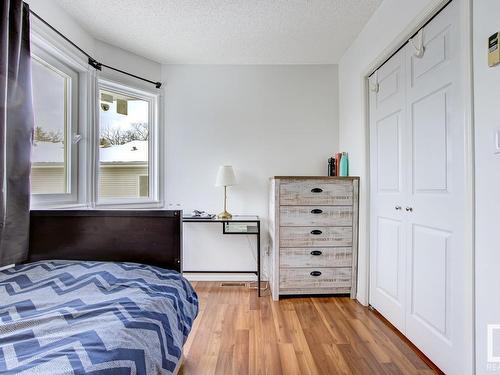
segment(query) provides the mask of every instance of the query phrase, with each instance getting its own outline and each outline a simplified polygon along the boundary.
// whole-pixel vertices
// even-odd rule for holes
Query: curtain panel
[[[34,122],[32,99],[29,10],[29,6],[21,0],[3,0],[0,6],[0,20],[1,24],[0,37],[0,168],[0,266],[10,264],[17,263],[26,259],[28,250],[29,227],[31,151]]]

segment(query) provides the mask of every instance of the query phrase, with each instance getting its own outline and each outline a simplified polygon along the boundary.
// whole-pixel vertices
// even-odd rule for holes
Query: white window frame
[[[104,208],[108,209],[113,208],[123,209],[132,208],[159,208],[163,206],[160,196],[160,181],[159,166],[160,162],[159,143],[160,138],[159,125],[159,120],[160,96],[158,92],[150,91],[130,85],[106,79],[100,78],[98,81],[97,100],[96,98],[97,109],[94,144],[95,175],[93,192],[94,190],[95,208]],[[148,161],[149,188],[149,197],[109,198],[99,198],[99,136],[100,124],[99,120],[100,102],[99,94],[100,90],[105,90],[115,92],[127,96],[131,96],[149,102],[149,108],[148,122],[149,130]]]
[[[57,70],[71,77],[71,99],[68,103],[68,119],[65,139],[67,176],[68,193],[52,194],[31,194],[31,207],[36,209],[45,208],[77,208],[86,207],[86,194],[84,180],[80,177],[84,174],[85,168],[86,142],[79,139],[84,140],[87,133],[86,127],[82,125],[87,123],[90,117],[88,111],[88,94],[93,75],[89,68],[86,60],[73,51],[56,37],[38,20],[34,19],[31,24],[31,47],[33,58],[42,60]]]
[[[73,144],[72,138],[74,134],[78,133],[78,73],[73,69],[42,50],[36,49],[32,53],[32,61],[37,61],[37,63],[44,65],[66,79],[68,85],[65,89],[65,99],[64,140],[65,155],[64,156],[65,180],[66,191],[62,193],[56,193],[48,194],[40,193],[32,194],[34,200],[41,202],[45,201],[54,202],[77,202],[77,180],[78,176],[77,153],[77,144]]]

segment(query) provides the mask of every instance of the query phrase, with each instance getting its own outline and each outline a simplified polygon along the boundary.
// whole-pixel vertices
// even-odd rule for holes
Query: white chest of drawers
[[[280,295],[321,294],[350,294],[353,299],[356,293],[358,226],[358,205],[359,177],[300,177],[275,177],[271,180],[270,203],[271,271],[270,283],[273,299],[278,300]]]

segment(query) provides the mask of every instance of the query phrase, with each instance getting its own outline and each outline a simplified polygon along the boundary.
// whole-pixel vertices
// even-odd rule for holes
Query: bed
[[[198,312],[198,299],[191,285],[181,275],[181,211],[35,211],[31,216],[29,259],[26,263],[0,271],[0,373],[75,374],[87,373],[98,374],[174,374],[178,371],[183,347]]]

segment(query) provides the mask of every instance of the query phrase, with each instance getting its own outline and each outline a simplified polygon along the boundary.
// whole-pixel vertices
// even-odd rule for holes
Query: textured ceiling
[[[104,0],[55,0],[85,29],[96,38],[159,62],[203,64],[309,64],[336,63],[355,38],[382,0]]]

